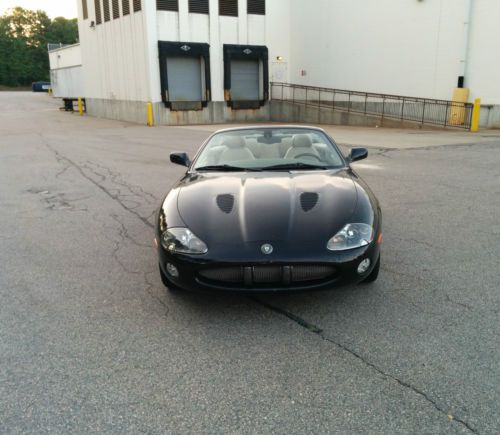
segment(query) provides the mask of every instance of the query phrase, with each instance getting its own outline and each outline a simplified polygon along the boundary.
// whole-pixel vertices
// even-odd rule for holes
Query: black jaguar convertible
[[[382,238],[380,205],[367,185],[351,168],[350,163],[367,157],[367,149],[353,148],[348,156],[344,157],[333,140],[321,128],[268,126],[222,130],[208,138],[192,161],[186,153],[172,153],[170,161],[187,167],[187,171],[164,199],[158,215],[155,242],[158,250],[161,279],[167,287],[197,290],[262,291],[298,291],[333,288],[344,283],[371,282],[377,278],[380,266],[380,246]]]

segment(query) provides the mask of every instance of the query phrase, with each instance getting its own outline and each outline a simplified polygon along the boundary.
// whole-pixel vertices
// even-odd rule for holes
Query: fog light
[[[367,259],[362,260],[358,266],[357,270],[358,274],[362,275],[363,274],[369,269],[370,265],[371,264],[370,259],[366,258]]]
[[[166,268],[169,275],[175,278],[176,278],[179,276],[179,272],[177,268],[172,264],[171,263],[167,263]]]

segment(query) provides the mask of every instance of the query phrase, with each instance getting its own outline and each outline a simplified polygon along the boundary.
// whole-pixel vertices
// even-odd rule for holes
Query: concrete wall
[[[53,97],[64,98],[72,98],[83,97],[85,94],[83,82],[84,81],[82,67],[80,64],[80,66],[68,67],[67,68],[51,69],[50,74],[52,93]]]
[[[77,97],[85,95],[81,50],[80,44],[75,44],[49,51],[50,73],[53,96],[62,98],[67,97]]]
[[[496,0],[473,0],[473,7],[471,15],[471,28],[468,52],[468,62],[466,66],[466,76],[468,79],[466,85],[470,87],[471,93],[471,102],[475,98],[481,98],[483,104],[500,104],[500,1]],[[497,114],[497,127],[500,128],[500,118]]]
[[[79,43],[70,45],[59,48],[49,51],[49,56],[50,70],[55,69],[71,67],[76,66],[81,66],[82,62],[81,47]]]
[[[466,80],[465,85],[471,88],[471,99],[481,97],[486,104],[500,104],[500,87],[498,83],[498,72],[500,68],[500,56],[496,55],[500,39],[500,0],[379,0],[375,1],[359,0],[291,0],[291,28],[299,30],[291,33],[291,82],[309,85],[442,99],[450,99],[459,75],[465,74]],[[470,35],[468,44],[466,38],[468,29]]]
[[[91,28],[91,22],[96,20],[94,0],[87,0],[89,18],[83,21],[81,1],[77,1],[79,32],[82,54],[85,96],[90,102],[94,99],[125,101],[148,101],[150,97],[148,54],[146,48],[146,14],[142,11],[133,13],[132,2],[130,15],[122,16],[122,4],[120,0],[120,18],[115,20],[111,17],[110,22],[105,22],[103,13],[103,23]],[[143,6],[150,1],[143,1]]]

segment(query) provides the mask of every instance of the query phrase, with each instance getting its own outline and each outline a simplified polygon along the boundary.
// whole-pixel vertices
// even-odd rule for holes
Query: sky
[[[4,13],[6,9],[19,6],[29,9],[37,10],[38,9],[44,10],[51,19],[58,16],[63,16],[67,18],[77,18],[77,11],[76,0],[4,0],[0,0],[0,16]]]

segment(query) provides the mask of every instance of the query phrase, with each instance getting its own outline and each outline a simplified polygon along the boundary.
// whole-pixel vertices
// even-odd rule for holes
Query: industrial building
[[[80,44],[50,51],[52,81],[55,96],[83,96],[86,100],[87,113],[96,116],[142,123],[146,122],[146,103],[152,103],[155,124],[176,124],[271,120],[270,82],[284,82],[312,86],[447,100],[451,100],[455,87],[467,89],[467,101],[482,98],[481,126],[500,127],[500,88],[498,84],[500,29],[500,2],[495,0],[314,0],[77,0]]]

